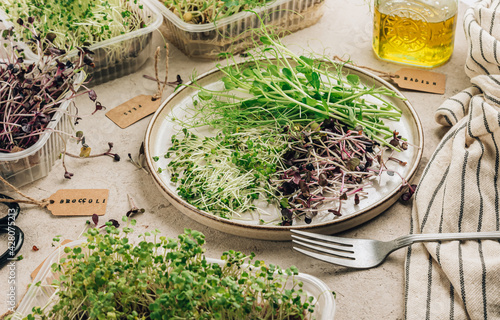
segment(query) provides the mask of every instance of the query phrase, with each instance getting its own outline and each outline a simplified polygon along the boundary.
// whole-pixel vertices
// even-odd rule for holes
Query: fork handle
[[[454,240],[500,240],[500,231],[492,231],[490,232],[480,232],[458,233],[448,233],[426,234],[414,234],[403,236],[397,239],[398,245],[402,246],[406,246],[416,242],[424,242],[439,241],[443,240],[447,241]]]

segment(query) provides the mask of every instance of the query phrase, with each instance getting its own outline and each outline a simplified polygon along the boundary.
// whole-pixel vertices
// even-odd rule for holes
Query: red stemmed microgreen
[[[0,80],[2,84],[0,88],[0,152],[14,152],[28,148],[39,140],[40,135],[44,133],[54,114],[58,112],[58,108],[64,101],[70,101],[74,104],[73,99],[80,95],[89,94],[96,105],[100,104],[96,99],[95,92],[90,91],[82,84],[84,90],[77,91],[76,76],[85,64],[88,54],[82,48],[79,56],[75,61],[63,63],[60,61],[64,52],[39,39],[31,23],[32,19],[28,19],[28,25],[20,19],[19,23],[25,28],[30,30],[33,35],[32,42],[39,49],[40,59],[33,63],[26,63],[21,56],[22,50],[11,41],[11,30],[4,31],[4,38],[11,45],[4,49],[7,58],[0,63]]]
[[[404,202],[408,202],[411,199],[414,194],[416,190],[417,186],[416,184],[410,184],[412,185],[408,185],[407,188],[406,192],[403,193],[400,199]]]
[[[356,206],[367,193],[365,189],[373,184],[372,180],[384,172],[391,176],[398,174],[404,180],[404,185],[408,185],[397,171],[388,170],[382,156],[383,150],[379,147],[377,142],[367,137],[362,130],[356,131],[348,129],[336,120],[328,119],[319,125],[314,122],[299,130],[286,130],[290,135],[290,149],[283,155],[287,168],[278,172],[279,178],[273,181],[282,195],[280,201],[283,217],[282,225],[291,225],[294,219],[302,217],[306,223],[311,223],[313,219],[319,212],[327,211],[336,216],[342,216],[342,203],[351,198]],[[387,158],[404,166],[403,162],[393,157]]]
[[[91,154],[91,147],[85,143],[85,137],[81,137],[79,141],[82,145],[79,156],[68,152],[63,153],[66,155],[75,158],[94,158],[103,156],[107,156],[113,158],[114,161],[120,161],[121,157],[117,154],[111,152],[114,145],[112,142],[108,142],[108,150],[104,152],[97,154]]]

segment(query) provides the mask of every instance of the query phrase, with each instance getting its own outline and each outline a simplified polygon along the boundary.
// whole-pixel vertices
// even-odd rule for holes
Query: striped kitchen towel
[[[470,78],[472,86],[445,101],[436,111],[436,122],[451,127],[434,152],[422,175],[413,203],[411,233],[429,233],[468,232],[500,230],[500,25],[500,0],[482,0],[467,10],[464,19],[464,27],[468,43],[468,55],[464,69]],[[483,240],[479,241],[456,241],[419,244],[408,248],[405,266],[405,318],[413,320],[432,319],[500,319],[500,241]]]

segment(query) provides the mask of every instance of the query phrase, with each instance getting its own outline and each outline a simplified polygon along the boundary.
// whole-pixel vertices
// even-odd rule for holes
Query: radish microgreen
[[[90,99],[95,102],[97,110],[100,104],[94,91],[88,89],[82,84],[83,90],[77,93],[76,84],[76,76],[86,64],[91,53],[80,47],[78,57],[72,61],[61,62],[64,57],[64,51],[55,48],[40,39],[33,27],[33,19],[29,18],[26,22],[19,19],[18,23],[24,28],[30,31],[34,36],[31,41],[37,47],[40,54],[38,61],[27,64],[21,56],[22,50],[15,45],[11,38],[12,30],[5,30],[4,34],[7,45],[5,49],[6,60],[0,61],[0,77],[2,84],[0,88],[0,117],[2,121],[0,125],[1,130],[0,139],[0,152],[16,152],[27,148],[33,145],[45,131],[54,114],[61,111],[57,109],[64,101],[70,101],[74,104],[73,99],[79,96],[88,94]],[[50,130],[60,134],[67,134],[61,131]],[[78,120],[79,116],[73,115]]]

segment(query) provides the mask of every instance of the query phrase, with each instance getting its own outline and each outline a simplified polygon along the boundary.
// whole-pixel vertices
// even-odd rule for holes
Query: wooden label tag
[[[402,68],[395,73],[396,77],[392,77],[392,79],[398,86],[402,88],[432,93],[443,94],[445,93],[446,79],[446,75],[439,73],[425,70],[406,68]]]
[[[47,208],[53,215],[60,216],[92,216],[93,214],[104,215],[106,211],[107,202],[109,194],[109,189],[61,189],[49,197],[50,203]]]
[[[140,95],[131,99],[112,109],[105,114],[110,119],[121,128],[123,129],[153,113],[157,110],[161,103],[161,98],[153,101],[151,95]]]

